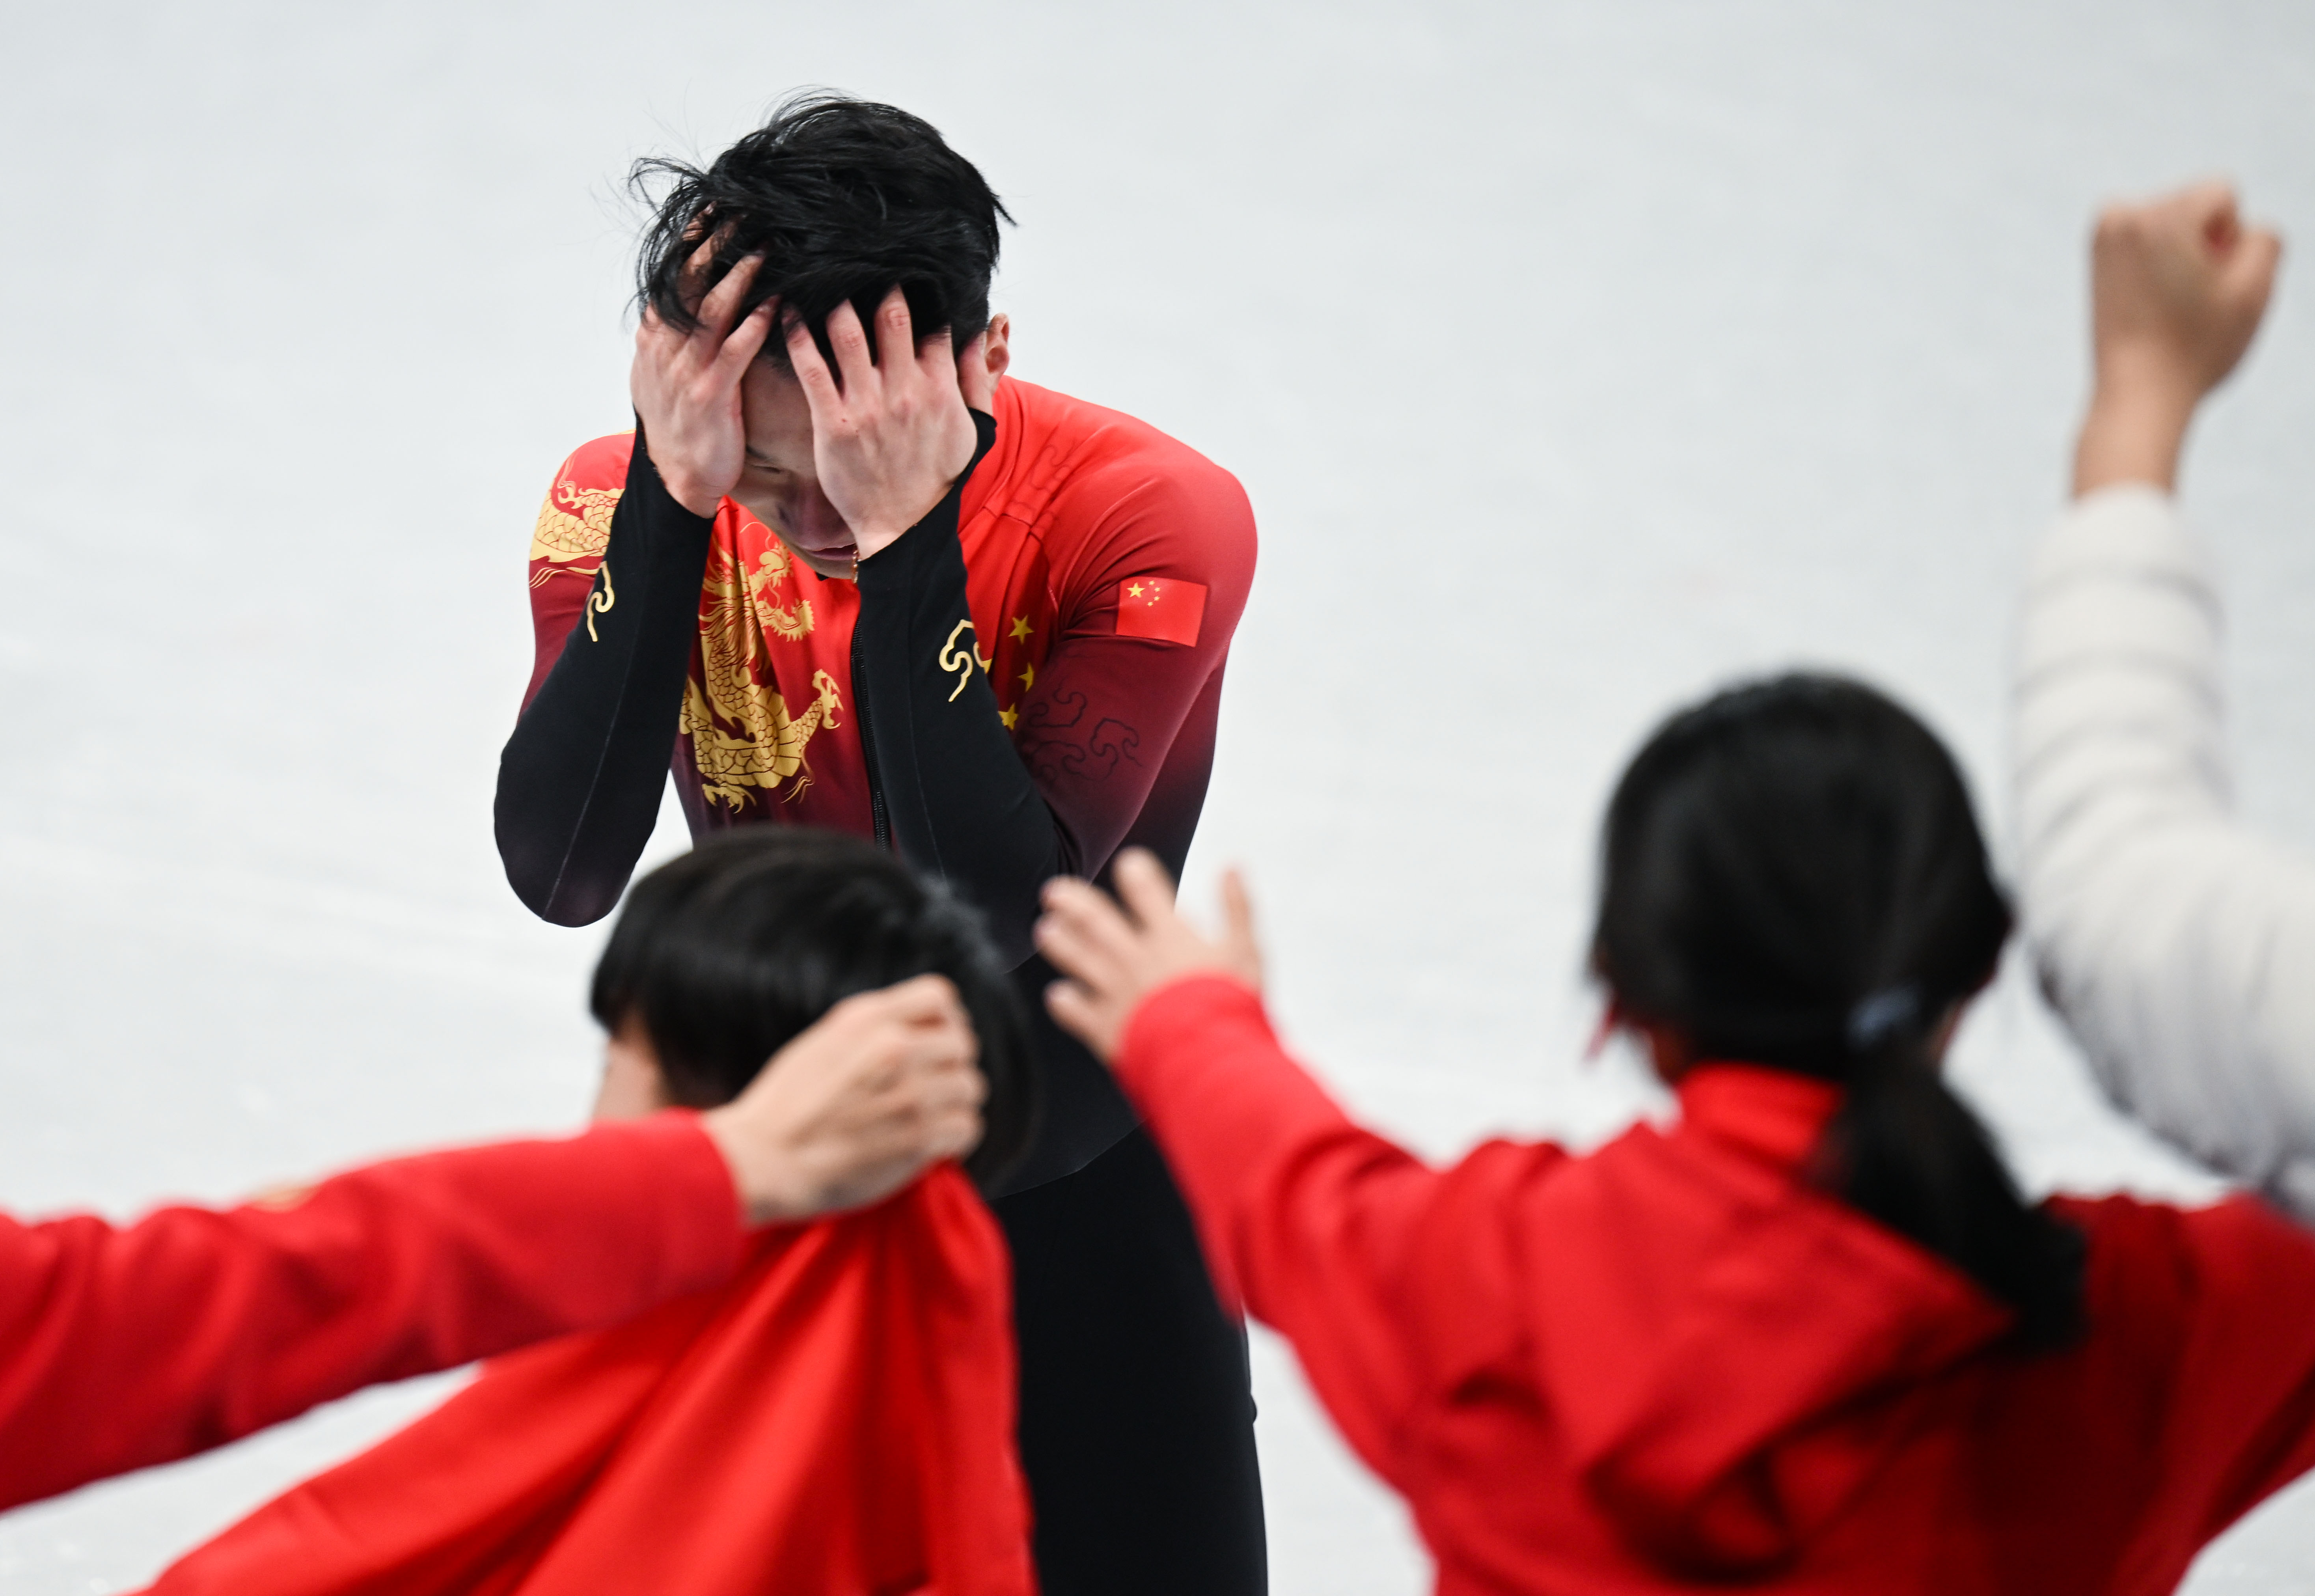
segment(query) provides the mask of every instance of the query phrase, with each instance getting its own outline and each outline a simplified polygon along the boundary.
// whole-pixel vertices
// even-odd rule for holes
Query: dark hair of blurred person
[[[945,887],[923,881],[889,851],[842,833],[811,828],[755,828],[716,835],[635,883],[595,970],[590,1007],[608,1033],[638,1034],[649,1043],[671,1105],[711,1108],[738,1095],[778,1050],[843,998],[928,973],[946,977],[956,989],[980,1044],[979,1066],[989,1085],[983,1138],[964,1166],[983,1186],[1002,1178],[1033,1138],[1037,1102],[1019,1000],[972,911]]]
[[[1846,1088],[1819,1154],[1818,1178],[1856,1207],[1949,1260],[2018,1312],[2021,1336],[2037,1344],[2061,1342],[2079,1329],[2082,1242],[2076,1229],[2025,1201],[1982,1123],[1943,1082],[1940,1055],[1960,1006],[1991,980],[2012,925],[1960,774],[1939,740],[1907,711],[1861,684],[1796,675],[1727,691],[1669,720],[1629,764],[1607,813],[1592,963],[1625,1021],[1676,1038],[1683,1058],[1742,1060],[1788,1068]]]

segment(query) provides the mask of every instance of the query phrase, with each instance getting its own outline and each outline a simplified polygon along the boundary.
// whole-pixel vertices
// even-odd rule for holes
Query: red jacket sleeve
[[[1399,1147],[1356,1126],[1279,1046],[1257,995],[1227,978],[1193,977],[1154,992],[1133,1015],[1114,1062],[1121,1082],[1158,1140],[1196,1221],[1218,1288],[1288,1338],[1326,1408],[1357,1452],[1387,1480],[1404,1480],[1403,1427],[1433,1382],[1427,1313],[1468,1306],[1441,1303],[1438,1270],[1424,1256],[1436,1210],[1452,1198],[1453,1175],[1432,1170]]]
[[[166,1208],[126,1228],[81,1216],[31,1225],[0,1219],[0,1508],[217,1446],[369,1384],[451,1367],[546,1337],[616,1322],[672,1296],[723,1284],[740,1261],[743,1224],[724,1161],[692,1115],[669,1113],[643,1122],[602,1125],[570,1140],[519,1142],[394,1160],[341,1175],[295,1197],[224,1210]]]
[[[2315,1237],[2260,1199],[2243,1195],[2204,1209],[2181,1211],[2116,1199],[2091,1206],[2110,1211],[2093,1245],[2121,1233],[2127,1228],[2142,1258],[2163,1257],[2159,1286],[2182,1308],[2186,1326],[2161,1453],[2179,1476],[2161,1495],[2168,1510],[2199,1518],[2182,1526],[2199,1546],[2265,1498],[2315,1467]],[[2145,1232],[2167,1231],[2160,1249],[2145,1246]]]

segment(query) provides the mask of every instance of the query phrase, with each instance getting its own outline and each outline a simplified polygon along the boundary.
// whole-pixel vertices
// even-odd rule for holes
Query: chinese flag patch
[[[1116,632],[1119,635],[1150,639],[1193,646],[1198,641],[1208,590],[1203,584],[1166,577],[1142,576],[1127,579],[1119,584]]]

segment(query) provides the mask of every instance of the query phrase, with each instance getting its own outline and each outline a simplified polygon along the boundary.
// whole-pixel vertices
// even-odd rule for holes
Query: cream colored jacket
[[[2315,858],[2247,829],[2233,818],[2222,727],[2222,607],[2207,554],[2166,494],[2148,487],[2117,487],[2087,497],[2065,513],[2037,553],[2026,591],[2017,687],[2015,759],[2023,919],[2046,990],[2080,1042],[2106,1089],[2125,1110],[2212,1166],[2315,1218]]]

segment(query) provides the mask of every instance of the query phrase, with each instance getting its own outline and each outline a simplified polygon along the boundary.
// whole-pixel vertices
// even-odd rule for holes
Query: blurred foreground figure
[[[1016,1459],[1007,1263],[1000,1232],[962,1171],[945,1164],[875,1209],[767,1232],[751,1244],[735,1278],[628,1324],[503,1357],[442,1407],[368,1452],[293,1490],[175,1565],[153,1588],[170,1596],[468,1595],[593,1596],[616,1592],[748,1596],[780,1592],[1033,1596],[1026,1493]],[[987,1135],[964,1168],[986,1182],[1024,1148],[1032,1117],[1018,1001],[970,913],[870,844],[822,831],[783,829],[721,838],[637,885],[596,974],[592,1006],[612,1039],[599,1115],[644,1114],[670,1104],[715,1104],[786,1068],[790,1040],[854,993],[914,977],[968,1015],[988,1084]]]
[[[1255,535],[1244,492],[1224,470],[1138,421],[1011,377],[1008,319],[989,311],[1002,208],[980,173],[923,120],[891,107],[823,96],[794,102],[705,168],[645,164],[667,185],[638,267],[643,314],[631,382],[637,431],[585,443],[558,472],[530,541],[537,669],[500,771],[495,833],[510,883],[537,914],[575,926],[609,912],[652,830],[671,768],[694,837],[759,825],[822,824],[874,839],[974,904],[1029,999],[1047,1106],[1040,1136],[998,1207],[1016,1260],[1024,1456],[1035,1494],[1039,1566],[1049,1596],[1251,1596],[1266,1585],[1261,1506],[1242,1331],[1219,1308],[1178,1193],[1106,1072],[1047,1020],[1034,998],[1050,978],[1030,946],[1041,885],[1058,873],[1097,878],[1122,844],[1144,846],[1179,869],[1207,792],[1226,655],[1253,576]]]
[[[776,1076],[711,1113],[661,1113],[563,1140],[510,1143],[384,1162],[232,1210],[169,1207],[124,1228],[85,1215],[30,1224],[0,1216],[0,1508],[218,1446],[366,1386],[456,1366],[549,1337],[618,1322],[680,1295],[723,1285],[741,1264],[747,1226],[798,1219],[877,1200],[981,1137],[972,1033],[951,994],[918,984],[856,998],[788,1045]]]
[[[2315,1218],[2315,859],[2245,828],[2232,818],[2222,721],[2222,601],[2205,548],[2184,526],[2172,492],[2184,438],[2201,401],[2233,370],[2262,320],[2280,254],[2275,235],[2241,225],[2231,191],[2215,183],[2102,217],[2092,252],[2096,387],[2077,453],[2073,503],[2037,552],[2025,598],[2017,690],[2016,759],[2024,921],[2047,989],[2118,1103],[2199,1157]]]
[[[1086,883],[1054,882],[1040,943],[1064,972],[1052,1009],[1113,1061],[1180,1177],[1219,1275],[1292,1342],[1317,1392],[1361,1457],[1409,1501],[1446,1596],[1565,1592],[2151,1592],[2171,1589],[2204,1542],[2315,1460],[2315,1238],[2254,1196],[2194,1211],[2119,1198],[2025,1202],[1985,1130],[1941,1080],[1942,1053],[1965,1004],[1995,970],[2009,926],[1958,770],[1930,732],[1877,693],[1839,680],[1799,677],[1729,691],[1669,721],[1632,762],[1610,805],[1592,961],[1621,1024],[1638,1032],[1681,1103],[1677,1125],[1637,1127],[1592,1155],[1499,1140],[1439,1171],[1353,1123],[1281,1049],[1265,1017],[1242,894],[1226,944],[1207,944],[1177,916],[1162,871],[1140,859],[1118,869],[1131,918]]]

